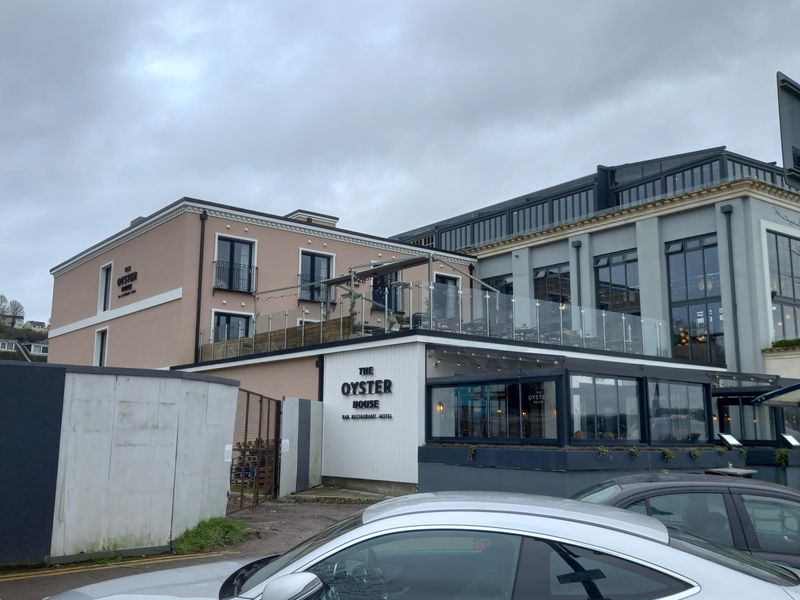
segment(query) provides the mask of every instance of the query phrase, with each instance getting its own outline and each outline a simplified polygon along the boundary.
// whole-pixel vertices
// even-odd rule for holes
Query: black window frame
[[[254,241],[219,235],[216,241],[216,253],[214,280],[214,288],[234,292],[246,293],[250,294],[254,292],[255,280],[254,274],[255,245]],[[248,253],[248,264],[236,262],[237,248],[247,247]],[[227,253],[221,253],[221,246],[223,242],[229,244]]]
[[[638,265],[638,253],[637,248],[594,256],[595,294],[595,307],[600,310],[624,313],[632,315],[641,316],[641,302]],[[625,305],[619,306],[605,305],[601,300],[601,295],[604,286],[608,288],[609,300],[614,292],[612,277],[612,270],[614,265],[622,265],[625,281],[622,293],[626,299]],[[635,265],[637,286],[632,288],[629,283],[629,265]],[[609,269],[608,282],[600,282],[600,272],[604,269]],[[633,292],[635,296],[635,302],[627,300]]]
[[[669,302],[672,358],[705,364],[726,366],[724,318],[722,307],[721,274],[717,233],[710,233],[702,235],[665,242],[665,251],[667,266],[667,291]],[[687,255],[701,249],[703,269],[702,288],[704,294],[689,298],[690,285],[687,267]],[[682,283],[686,298],[674,299],[672,257],[682,256]],[[697,317],[697,313],[692,315],[691,306],[703,305],[704,332],[692,335],[692,319]],[[709,281],[714,282],[707,270],[711,250],[717,267],[716,276],[716,294],[709,295]],[[685,308],[686,321],[684,326],[680,326],[675,314]],[[716,317],[719,331],[714,331],[711,324]],[[681,349],[688,347],[688,356],[681,356]],[[705,353],[696,352],[695,347],[705,347]],[[718,305],[716,314],[712,305]]]
[[[767,229],[766,235],[772,318],[771,319],[773,336],[772,341],[800,338],[800,327],[797,323],[800,318],[800,238]],[[790,290],[785,289],[784,275],[781,245],[781,240],[787,240],[789,261],[788,274]],[[793,320],[791,333],[787,321],[787,314]]]
[[[643,412],[645,419],[643,432],[647,435],[647,444],[654,445],[694,446],[701,445],[707,446],[714,444],[713,431],[713,426],[710,415],[712,414],[710,385],[701,382],[676,380],[660,377],[647,377],[644,381],[645,403]],[[655,437],[653,433],[653,420],[658,417],[653,414],[653,399],[651,395],[651,384],[661,384],[683,386],[699,386],[702,390],[702,403],[704,414],[705,439],[681,440]],[[687,390],[687,412],[692,409],[688,401],[689,396]],[[666,396],[671,399],[669,390]]]
[[[298,291],[298,301],[325,302],[332,300],[330,286],[315,285],[316,282],[328,279],[332,276],[333,260],[333,255],[305,250],[301,250],[299,282],[301,286]],[[315,274],[317,271],[315,265],[317,261],[327,261],[327,276],[319,276]],[[309,272],[304,272],[304,262],[303,257],[309,256]]]
[[[372,310],[384,310],[384,308],[390,312],[399,313],[403,312],[403,283],[401,271],[394,271],[374,276],[372,282]]]
[[[577,446],[585,445],[594,446],[605,444],[612,444],[616,446],[629,446],[647,444],[649,440],[645,417],[646,391],[643,387],[643,380],[634,376],[604,373],[581,370],[570,370],[565,375],[565,384],[567,389],[565,410],[568,416],[568,426],[567,435],[569,444]],[[637,398],[639,439],[629,439],[593,437],[575,437],[575,423],[573,405],[572,377],[591,377],[593,381],[592,386],[596,388],[596,379],[609,379],[631,381],[635,383]],[[619,387],[617,383],[617,403],[619,408]],[[595,390],[595,406],[596,408],[597,396]],[[595,409],[595,424],[597,417],[597,410]]]
[[[222,311],[214,311],[213,329],[215,333],[214,338],[214,342],[225,341],[229,341],[239,339],[249,338],[253,324],[253,315],[248,315]],[[217,333],[221,325],[220,322],[220,317],[224,317],[228,326],[227,332],[230,332],[230,322],[232,318],[241,319],[246,319],[245,334],[243,335],[232,338],[226,333],[225,339],[218,339]]]
[[[100,292],[101,298],[101,313],[110,310],[110,309],[112,278],[112,271],[113,265],[111,264],[102,266],[101,271],[101,288]]]

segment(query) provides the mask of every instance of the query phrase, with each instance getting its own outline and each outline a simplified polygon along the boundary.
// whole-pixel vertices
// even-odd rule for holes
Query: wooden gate
[[[254,509],[259,503],[276,498],[278,493],[280,462],[280,444],[281,401],[252,392],[240,389],[238,395],[233,444],[227,514],[248,508]]]

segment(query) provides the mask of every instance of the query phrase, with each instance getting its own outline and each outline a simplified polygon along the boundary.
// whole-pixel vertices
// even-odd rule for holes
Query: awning
[[[800,383],[796,383],[785,387],[765,393],[753,399],[752,403],[756,405],[779,406],[783,407],[796,406],[800,406]]]
[[[358,280],[365,280],[377,276],[402,270],[422,264],[427,264],[430,258],[426,255],[376,264],[375,266],[369,266],[362,269],[354,269],[354,277]],[[339,285],[349,283],[352,275],[348,274],[327,279],[316,283],[330,285]]]

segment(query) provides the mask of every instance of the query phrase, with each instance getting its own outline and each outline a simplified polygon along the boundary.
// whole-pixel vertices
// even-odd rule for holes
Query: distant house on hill
[[[38,332],[43,332],[47,330],[47,325],[45,322],[37,321],[28,321],[23,324],[23,329],[27,329],[32,330]]]

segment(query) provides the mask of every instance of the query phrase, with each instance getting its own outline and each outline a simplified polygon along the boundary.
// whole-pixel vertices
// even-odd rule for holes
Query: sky
[[[299,208],[340,216],[339,227],[388,236],[593,172],[598,164],[612,165],[721,145],[764,161],[781,160],[775,74],[779,70],[800,81],[800,53],[797,43],[800,3],[788,0],[602,0],[544,2],[536,0],[271,1],[224,2],[3,0],[0,13],[0,293],[24,304],[28,320],[48,321],[52,296],[50,268],[127,226],[133,218],[153,212],[185,196],[282,215]]]

